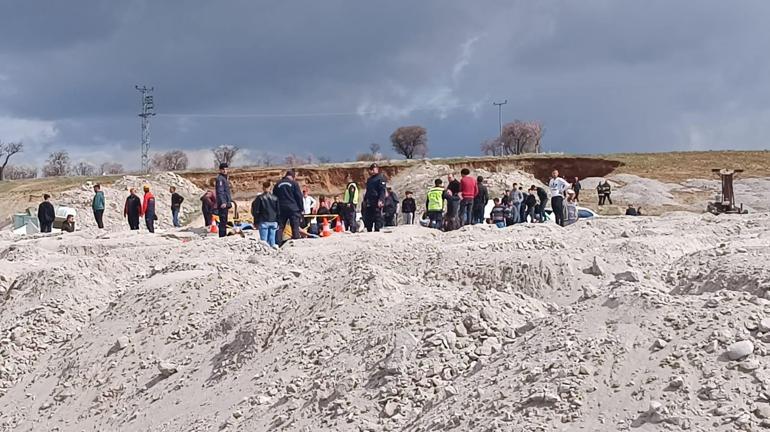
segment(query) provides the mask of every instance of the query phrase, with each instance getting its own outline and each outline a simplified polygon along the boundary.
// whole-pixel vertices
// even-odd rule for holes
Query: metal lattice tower
[[[150,117],[155,116],[154,107],[154,101],[153,97],[150,93],[154,90],[154,87],[138,86],[138,85],[134,87],[141,93],[142,112],[138,116],[142,118],[141,125],[141,158],[142,170],[145,172],[149,172],[149,158],[150,136]]]

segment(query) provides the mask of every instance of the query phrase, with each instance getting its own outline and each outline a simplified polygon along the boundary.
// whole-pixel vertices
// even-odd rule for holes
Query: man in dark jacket
[[[256,197],[252,204],[251,211],[255,227],[259,230],[260,239],[265,242],[271,247],[276,248],[276,234],[278,227],[279,203],[277,198],[270,191],[270,182],[266,181],[262,183],[263,189],[263,193]]]
[[[386,183],[384,177],[380,174],[378,165],[374,163],[369,166],[369,172],[370,176],[366,184],[366,190],[363,201],[364,206],[363,215],[365,226],[368,232],[376,231],[379,232],[383,225],[383,216],[382,211],[386,193]]]
[[[575,193],[575,201],[579,201],[580,190],[582,189],[582,185],[580,184],[579,179],[578,177],[574,177],[573,183],[572,185],[572,189]]]
[[[403,214],[404,224],[409,225],[414,224],[414,220],[416,211],[416,203],[413,197],[411,191],[405,191],[405,198],[401,204],[401,209]]]
[[[229,209],[232,207],[232,199],[228,175],[228,163],[220,163],[219,168],[220,172],[216,180],[216,194],[217,206],[219,217],[219,224],[218,229],[219,233],[219,237],[227,237],[227,226]]]
[[[444,194],[444,198],[446,201],[446,213],[443,219],[445,231],[450,231],[458,229],[461,225],[459,213],[461,202],[459,195],[453,194],[451,190],[447,189]]]
[[[171,194],[171,202],[172,220],[174,227],[181,227],[181,224],[179,220],[179,215],[182,203],[184,199],[181,195],[176,192],[176,188],[172,185],[169,190]]]
[[[124,207],[124,217],[127,217],[130,228],[130,230],[139,230],[140,216],[142,216],[142,200],[136,194],[136,188],[130,188],[130,194],[127,198]]]
[[[385,226],[391,227],[397,225],[396,218],[398,203],[398,198],[397,194],[393,191],[391,187],[387,187],[386,196],[384,201],[383,210],[385,222]]]
[[[282,238],[286,224],[290,223],[292,234],[292,239],[300,239],[300,227],[304,206],[304,198],[300,186],[295,180],[295,170],[291,169],[286,172],[284,177],[273,187],[273,194],[277,198],[279,205],[279,229],[282,242],[288,240]]]
[[[202,203],[201,207],[204,219],[204,223],[207,228],[212,225],[212,214],[217,213],[216,208],[216,198],[214,192],[208,189],[200,199]]]
[[[41,233],[50,233],[52,229],[53,222],[55,221],[55,211],[53,205],[49,202],[50,196],[49,194],[43,194],[44,201],[39,204],[38,213],[37,215],[39,220],[40,230]]]
[[[525,215],[522,219],[523,223],[528,221],[534,223],[537,217],[536,212],[538,208],[537,202],[536,191],[533,185],[525,196],[524,204],[526,204],[522,206],[525,207]]]
[[[449,174],[447,177],[448,180],[447,189],[451,191],[454,196],[459,195],[459,194],[461,190],[461,185],[460,181],[455,178],[453,174]]]
[[[484,223],[484,212],[489,199],[488,189],[484,183],[484,179],[482,176],[478,176],[476,180],[477,180],[478,193],[474,200],[473,209],[473,223]]]

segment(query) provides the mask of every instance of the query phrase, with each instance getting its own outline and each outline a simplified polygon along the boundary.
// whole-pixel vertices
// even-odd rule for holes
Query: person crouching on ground
[[[67,232],[71,233],[75,231],[75,225],[74,216],[70,214],[71,215],[68,215],[63,223],[61,228],[62,232]]]
[[[277,197],[270,192],[270,182],[266,181],[262,183],[263,191],[252,203],[252,207],[251,211],[254,222],[259,231],[260,239],[268,244],[271,248],[277,248],[276,239],[276,235],[278,227],[279,203]]]
[[[150,191],[150,187],[147,185],[143,186],[144,194],[142,212],[144,215],[147,228],[150,233],[154,233],[154,223],[157,218],[155,211],[155,199],[154,195]]]

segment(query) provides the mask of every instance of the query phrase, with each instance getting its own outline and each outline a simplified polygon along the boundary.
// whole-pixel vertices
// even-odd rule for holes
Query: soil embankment
[[[623,163],[619,161],[598,157],[546,156],[532,156],[530,157],[498,157],[455,159],[431,159],[428,163],[446,165],[458,173],[462,168],[479,169],[493,173],[507,171],[522,171],[533,175],[536,179],[545,182],[556,167],[566,177],[602,177],[611,173]],[[332,165],[305,165],[297,168],[298,179],[301,184],[308,187],[311,194],[330,194],[339,193],[344,189],[348,175],[361,185],[366,181],[368,162],[364,163],[347,163]],[[266,180],[275,181],[283,175],[285,167],[272,167],[268,168],[245,168],[231,170],[230,179],[237,197],[251,196],[260,191],[262,182]],[[402,172],[424,161],[380,161],[381,168],[389,178],[394,179]],[[204,189],[213,187],[215,173],[211,171],[195,171],[181,174],[199,187]]]

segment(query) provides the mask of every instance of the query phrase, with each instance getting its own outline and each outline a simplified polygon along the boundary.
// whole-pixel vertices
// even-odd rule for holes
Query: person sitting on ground
[[[401,209],[403,216],[404,224],[409,225],[414,224],[414,220],[416,211],[416,203],[413,197],[411,191],[405,191],[405,198],[401,204]]]
[[[71,215],[68,215],[63,223],[61,228],[62,232],[67,232],[71,233],[75,231],[75,225],[74,216],[70,214]]]
[[[626,210],[625,215],[628,216],[638,216],[638,211],[634,208],[632,204],[629,204],[627,209]]]
[[[565,215],[564,226],[576,223],[579,217],[577,206],[576,194],[573,190],[569,189],[567,192],[567,198],[564,205],[564,211]]]
[[[252,203],[251,211],[255,227],[259,230],[260,239],[268,244],[271,248],[277,248],[276,239],[276,234],[278,229],[279,205],[278,198],[270,192],[271,185],[269,181],[262,182],[263,190],[262,194],[258,195]]]
[[[335,195],[329,209],[330,214],[334,216],[331,220],[331,229],[335,229],[337,222],[337,216],[341,216],[341,212],[339,200],[339,196]]]
[[[443,225],[442,218],[444,203],[444,190],[442,186],[442,180],[437,178],[434,182],[434,187],[429,190],[427,194],[426,203],[427,215],[430,222],[429,227],[437,229],[441,229]]]
[[[494,198],[493,200],[494,206],[491,211],[490,215],[492,223],[494,223],[498,228],[502,228],[506,227],[505,214],[505,208],[500,202],[500,198]]]
[[[461,225],[459,218],[459,213],[461,201],[461,194],[455,195],[448,188],[444,193],[444,198],[446,201],[446,213],[444,217],[444,231],[452,231],[458,229]]]
[[[39,221],[41,233],[50,233],[55,219],[55,211],[54,207],[49,200],[51,196],[48,194],[43,194],[44,201],[39,204],[37,216]]]

